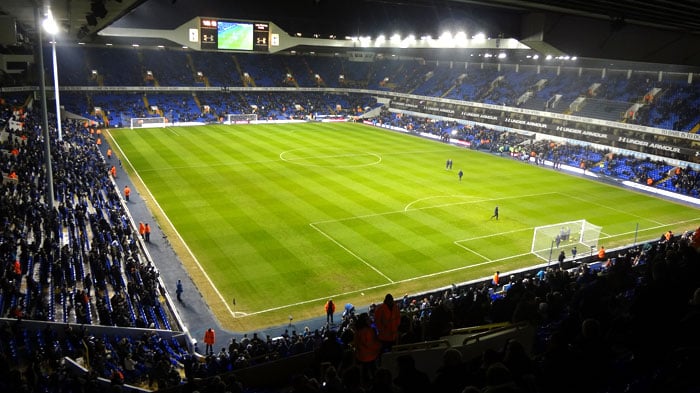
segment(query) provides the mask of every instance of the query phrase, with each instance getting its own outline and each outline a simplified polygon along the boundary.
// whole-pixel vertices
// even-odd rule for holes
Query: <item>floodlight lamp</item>
[[[401,41],[400,46],[400,47],[405,48],[415,44],[416,42],[415,36],[413,35],[409,35]]]
[[[454,41],[454,44],[461,47],[466,47],[468,42],[466,33],[464,32],[459,32],[453,37]]]
[[[484,42],[486,39],[486,37],[484,33],[477,33],[471,38],[475,41],[480,42]]]
[[[401,36],[398,34],[393,34],[390,38],[390,42],[393,43],[399,43],[401,40]]]
[[[53,35],[57,34],[59,30],[56,22],[54,18],[53,17],[51,10],[48,10],[48,14],[47,16],[42,23],[42,25],[45,31],[49,34]]]

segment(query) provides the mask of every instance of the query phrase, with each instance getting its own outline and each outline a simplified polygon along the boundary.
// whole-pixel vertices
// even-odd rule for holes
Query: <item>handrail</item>
[[[392,347],[392,352],[405,351],[419,349],[427,349],[441,346],[445,345],[448,348],[452,347],[448,340],[444,339],[439,340],[425,341],[417,343],[396,345]]]

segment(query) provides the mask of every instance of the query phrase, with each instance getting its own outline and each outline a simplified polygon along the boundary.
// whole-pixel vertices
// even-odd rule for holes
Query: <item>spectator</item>
[[[418,370],[415,366],[415,359],[410,355],[401,355],[396,360],[398,368],[398,373],[393,383],[400,388],[402,393],[422,393],[431,391],[431,383],[429,377],[425,372]]]
[[[215,343],[215,331],[211,328],[209,328],[205,333],[204,338],[203,340],[206,346],[205,349],[205,355],[209,355],[212,354],[213,356],[213,347]]]
[[[327,320],[326,322],[331,324],[334,322],[333,319],[333,315],[335,311],[335,305],[332,299],[329,299],[326,303],[324,307],[326,314]]]
[[[355,349],[355,359],[361,369],[363,385],[369,386],[374,377],[376,369],[376,363],[379,356],[382,345],[377,337],[377,333],[371,325],[370,316],[366,313],[360,313],[355,323],[355,332],[353,341],[353,345]]]
[[[379,340],[382,344],[382,351],[389,351],[398,339],[398,329],[401,318],[400,311],[391,294],[386,294],[383,303],[377,307],[374,314],[374,318]]]
[[[436,392],[453,393],[461,393],[464,388],[468,384],[467,371],[466,367],[462,360],[462,355],[460,351],[454,348],[449,348],[443,354],[442,361],[442,365],[438,370],[435,378],[432,384],[432,391]]]

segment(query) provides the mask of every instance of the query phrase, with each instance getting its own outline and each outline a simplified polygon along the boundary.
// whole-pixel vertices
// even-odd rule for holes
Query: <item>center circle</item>
[[[329,149],[318,150],[309,148],[299,148],[282,152],[279,156],[281,160],[290,163],[303,166],[342,168],[353,168],[369,166],[379,164],[382,160],[381,155],[371,152],[361,151],[343,150],[339,149],[335,150]]]

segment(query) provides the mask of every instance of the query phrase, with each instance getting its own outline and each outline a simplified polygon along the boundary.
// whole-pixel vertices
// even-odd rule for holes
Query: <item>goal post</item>
[[[164,117],[149,117],[145,118],[130,118],[130,129],[139,128],[155,128],[159,127],[163,128],[167,126],[168,120]]]
[[[576,248],[578,252],[582,255],[591,249],[597,247],[602,227],[593,224],[585,220],[581,220],[558,223],[534,228],[531,252],[542,259],[549,261],[556,259],[561,251],[565,251],[567,258],[571,258],[573,249]]]
[[[257,114],[226,114],[224,121],[225,124],[245,124],[253,122],[258,120]]]

